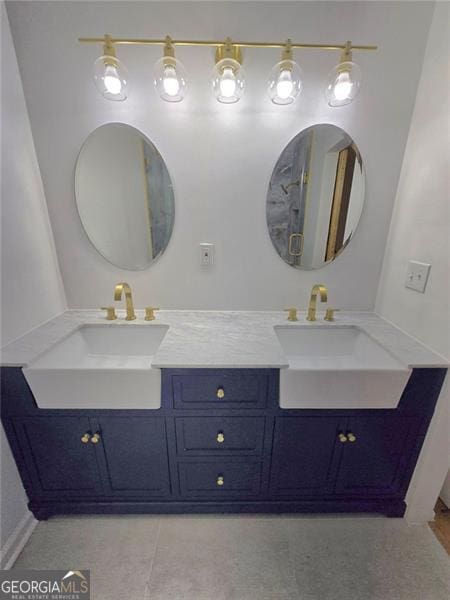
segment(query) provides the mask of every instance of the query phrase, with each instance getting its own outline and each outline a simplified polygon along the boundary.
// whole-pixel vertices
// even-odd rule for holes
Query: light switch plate
[[[431,266],[430,264],[420,262],[416,261],[409,261],[408,266],[405,287],[415,290],[419,292],[424,293],[426,286]]]
[[[200,243],[200,262],[201,266],[209,266],[213,264],[214,260],[214,244],[208,243]]]

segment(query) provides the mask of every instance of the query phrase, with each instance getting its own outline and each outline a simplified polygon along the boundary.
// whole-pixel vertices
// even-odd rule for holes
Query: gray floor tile
[[[163,518],[146,600],[295,600],[298,596],[294,574],[290,563],[286,530],[280,520],[257,518],[194,518]]]
[[[387,600],[450,600],[450,560],[427,526],[408,526],[405,521],[379,518],[226,516],[135,517],[116,516],[112,517],[80,517],[56,518],[40,523],[13,568],[52,569],[91,569],[93,593],[92,600]]]
[[[140,600],[144,595],[155,551],[159,525],[158,519],[154,517],[123,517],[93,517],[59,518],[39,523],[35,531],[14,565],[14,569],[91,569],[92,600]]]
[[[450,560],[427,526],[409,526],[404,520],[372,519],[337,519],[307,520],[303,519],[286,521],[289,527],[289,544],[301,600],[380,600],[450,600]]]

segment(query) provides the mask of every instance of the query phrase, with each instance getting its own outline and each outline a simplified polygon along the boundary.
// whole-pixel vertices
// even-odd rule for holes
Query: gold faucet
[[[321,284],[317,284],[312,287],[311,294],[308,310],[307,319],[309,321],[316,321],[316,307],[317,295],[320,294],[320,302],[327,302],[327,288]]]
[[[122,292],[126,293],[125,294],[126,310],[126,319],[124,320],[130,321],[136,319],[133,303],[132,296],[132,292],[129,284],[125,282],[122,282],[115,285],[114,298],[115,301],[120,301],[122,297]]]

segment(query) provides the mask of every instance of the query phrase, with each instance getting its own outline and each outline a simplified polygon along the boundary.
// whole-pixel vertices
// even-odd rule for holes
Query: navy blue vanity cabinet
[[[383,416],[356,416],[348,418],[345,430],[346,441],[342,445],[342,456],[335,489],[336,493],[348,496],[394,496],[401,492],[411,457],[416,441],[421,420],[420,416],[406,415],[400,415],[381,411]]]
[[[102,416],[90,419],[93,425],[93,430],[99,434],[99,441],[96,445],[97,454],[104,487],[105,495],[115,497],[166,497],[170,492],[170,485],[165,418],[138,416],[131,417],[113,416]]]
[[[337,438],[344,433],[346,419],[341,417],[315,416],[276,417],[273,444],[270,489],[272,497],[289,497],[293,498],[317,496],[332,494],[342,447]],[[299,413],[303,411],[293,411]]]
[[[27,471],[32,484],[32,496],[52,499],[77,495],[81,497],[94,496],[102,493],[102,486],[98,471],[95,453],[95,445],[90,442],[92,431],[88,417],[73,416],[55,417],[27,417],[14,419],[13,425],[24,462],[24,467]]]
[[[279,370],[270,369],[162,369],[161,409],[155,410],[48,410],[38,408],[20,368],[2,368],[2,421],[34,514],[40,520],[56,514],[81,513],[103,513],[376,512],[392,516],[403,516],[406,506],[404,500],[446,373],[445,369],[414,369],[396,409],[339,410],[283,409],[279,407]]]

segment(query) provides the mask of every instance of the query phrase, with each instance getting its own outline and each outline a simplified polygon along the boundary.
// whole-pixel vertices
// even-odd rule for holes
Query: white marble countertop
[[[274,331],[274,325],[286,325],[290,327],[307,326],[354,325],[359,327],[384,347],[408,368],[448,367],[448,361],[390,323],[371,312],[339,312],[333,325],[323,321],[322,311],[318,311],[318,320],[312,324],[305,320],[305,312],[299,312],[299,321],[294,323],[288,322],[284,311],[158,311],[156,320],[148,322],[143,319],[143,311],[136,311],[138,319],[130,322],[124,321],[124,311],[118,311],[118,320],[107,321],[102,310],[69,310],[36,328],[3,348],[1,352],[1,366],[26,366],[38,356],[78,328],[86,324],[103,324],[110,327],[132,327],[138,325],[166,324],[170,327],[153,359],[152,366],[156,368],[286,368],[290,366]]]

